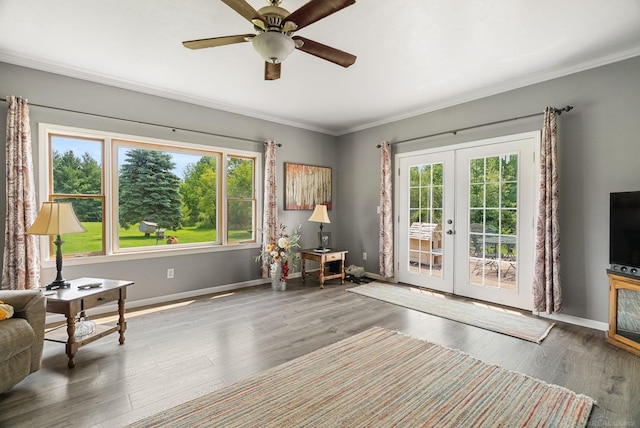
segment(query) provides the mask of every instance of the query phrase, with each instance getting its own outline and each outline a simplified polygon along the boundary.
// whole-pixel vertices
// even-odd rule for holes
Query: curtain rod
[[[39,104],[28,103],[29,106],[38,107],[86,115],[103,118],[128,122],[165,128],[170,129],[174,132],[178,131],[183,131],[196,133],[218,137],[226,138],[243,141],[257,143],[264,143],[264,140],[255,140],[247,138],[237,137],[204,131],[194,130],[186,128],[177,127],[154,123],[112,116],[86,112],[75,110]],[[6,98],[0,99],[0,100],[0,101],[7,102]],[[281,144],[277,144],[278,148],[282,146]]]
[[[424,136],[416,137],[408,139],[392,142],[389,144],[396,144],[414,141],[449,134],[455,135],[459,132],[492,125],[529,118],[545,114],[544,112],[540,112],[523,116],[515,117],[482,124],[475,125],[455,130],[440,132]],[[559,116],[563,112],[568,112],[572,110],[574,106],[567,106],[559,109],[555,107],[555,111]],[[382,147],[379,143],[376,148],[380,148]]]

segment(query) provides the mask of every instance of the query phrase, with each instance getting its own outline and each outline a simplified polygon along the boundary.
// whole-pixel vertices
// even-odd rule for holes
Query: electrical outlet
[[[167,279],[173,279],[174,277],[174,270],[173,268],[169,268],[168,270],[167,268]]]
[[[362,258],[363,260],[367,260],[367,253],[365,252],[362,253]]]

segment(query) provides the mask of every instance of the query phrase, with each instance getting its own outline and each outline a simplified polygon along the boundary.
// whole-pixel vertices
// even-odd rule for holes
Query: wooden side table
[[[124,333],[126,329],[125,312],[126,287],[134,283],[130,281],[116,280],[98,278],[81,278],[69,281],[71,287],[64,289],[59,289],[52,293],[44,292],[47,298],[46,307],[47,312],[62,314],[67,318],[66,332],[63,325],[45,333],[45,340],[57,342],[66,344],[66,352],[69,358],[68,363],[69,368],[75,367],[74,357],[80,347],[115,332],[119,332],[119,343],[124,344],[125,338]],[[118,320],[116,325],[96,325],[93,333],[79,337],[75,337],[76,316],[86,318],[85,310],[114,301],[118,301]],[[95,288],[81,289],[77,288],[85,284],[98,283],[102,286]]]
[[[320,284],[320,288],[323,288],[325,280],[337,278],[341,278],[341,284],[344,284],[345,273],[344,266],[345,258],[348,251],[330,250],[327,252],[321,252],[310,249],[300,250],[300,252],[302,263],[302,279],[304,284],[306,275],[311,275],[316,273],[306,271],[306,261],[309,260],[319,263],[320,267],[318,274]],[[325,275],[325,264],[334,261],[340,261],[340,272],[336,274]]]

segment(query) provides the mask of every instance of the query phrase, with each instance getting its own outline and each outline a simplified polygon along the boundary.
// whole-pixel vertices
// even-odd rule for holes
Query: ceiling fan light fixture
[[[289,37],[277,31],[268,31],[256,35],[252,40],[253,47],[262,57],[267,62],[277,64],[283,62],[286,57],[295,49],[295,42]]]

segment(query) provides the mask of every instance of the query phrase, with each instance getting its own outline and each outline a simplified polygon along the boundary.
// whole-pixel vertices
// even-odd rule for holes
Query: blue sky
[[[101,155],[101,146],[100,142],[86,139],[71,138],[55,136],[53,139],[53,149],[62,153],[72,150],[77,157],[81,157],[84,153],[88,153],[94,159],[102,166]],[[172,153],[172,160],[176,165],[172,172],[182,178],[184,169],[189,163],[195,163],[201,156],[177,153]],[[122,163],[123,159],[119,159],[119,167]]]

